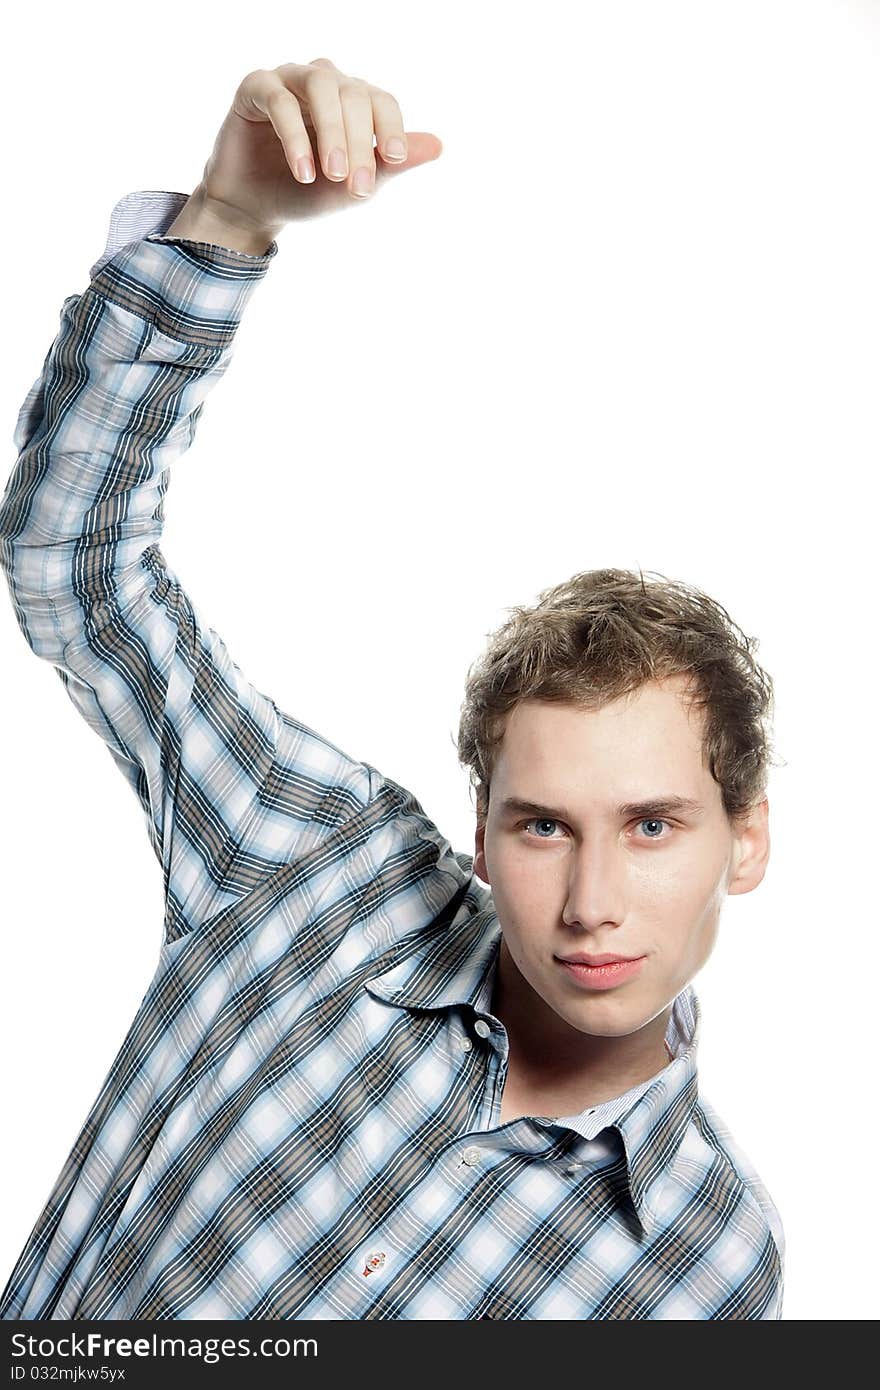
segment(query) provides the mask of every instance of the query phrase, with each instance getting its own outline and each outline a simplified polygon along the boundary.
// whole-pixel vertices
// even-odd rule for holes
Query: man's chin
[[[632,997],[624,998],[622,990],[604,990],[584,993],[582,997],[575,1001],[557,998],[552,1002],[545,997],[545,1003],[570,1027],[584,1034],[608,1037],[624,1037],[636,1032],[650,1021],[651,1013],[647,1007],[640,1007]]]

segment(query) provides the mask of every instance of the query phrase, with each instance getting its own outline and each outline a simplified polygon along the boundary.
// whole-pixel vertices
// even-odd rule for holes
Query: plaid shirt
[[[480,1319],[769,1319],[781,1317],[784,1241],[780,1217],[759,1178],[697,1086],[698,999],[690,985],[676,998],[666,1035],[673,1061],[644,1084],[575,1115],[498,1121],[508,1055],[506,1029],[489,1008],[501,931],[489,891],[474,877],[471,857],[454,852],[411,793],[294,719],[248,682],[168,567],[159,545],[170,465],[190,446],[205,397],[227,368],[239,319],[279,247],[259,257],[164,235],[186,194],[133,193],[116,205],[107,246],[85,291],[63,301],[60,330],[20,411],[14,440],[20,452],[0,505],[0,557],[20,627],[33,652],[53,665],[70,699],[102,740],[138,798],[164,878],[166,913],[158,965],[133,1023],[0,1300],[3,1319]]]

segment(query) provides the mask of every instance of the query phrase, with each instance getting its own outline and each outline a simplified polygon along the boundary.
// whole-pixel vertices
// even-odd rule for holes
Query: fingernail
[[[385,153],[390,159],[397,160],[403,160],[406,156],[406,147],[403,141],[397,137],[392,137],[388,141],[385,147]]]
[[[315,180],[315,169],[311,157],[305,156],[301,156],[295,162],[295,168],[298,179],[303,182],[311,182]]]
[[[347,158],[345,153],[342,149],[337,147],[332,150],[328,158],[327,169],[329,175],[334,178],[340,178],[345,177],[347,170]]]
[[[360,167],[356,171],[353,177],[352,184],[352,192],[358,196],[367,196],[372,193],[373,185],[373,180],[371,171],[365,167]]]

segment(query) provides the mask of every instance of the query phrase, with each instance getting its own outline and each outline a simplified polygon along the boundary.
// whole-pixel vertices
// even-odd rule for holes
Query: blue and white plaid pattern
[[[772,1319],[781,1316],[784,1246],[781,1221],[759,1177],[697,1088],[698,999],[690,986],[677,997],[666,1036],[674,1060],[647,1083],[578,1115],[498,1121],[507,1061],[507,1033],[489,1008],[500,930],[489,891],[474,877],[471,857],[453,851],[412,794],[297,721],[249,684],[168,568],[159,546],[170,465],[189,447],[206,395],[227,368],[239,319],[278,248],[257,257],[163,235],[187,195],[151,192],[122,199],[88,289],[63,301],[60,331],[20,412],[14,440],[20,452],[0,506],[0,554],[18,621],[31,650],[54,666],[72,702],[103,741],[140,800],[165,885],[164,938],[154,979],[0,1301],[3,1319],[432,1319],[531,1318]]]

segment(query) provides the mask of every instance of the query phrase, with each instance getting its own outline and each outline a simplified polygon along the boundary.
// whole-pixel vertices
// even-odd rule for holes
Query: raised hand
[[[389,177],[439,157],[443,144],[433,133],[405,132],[399,104],[389,92],[341,71],[326,57],[307,64],[288,63],[271,70],[254,70],[243,79],[217,137],[197,192],[208,213],[234,227],[272,236],[289,221],[337,210],[369,196]]]

